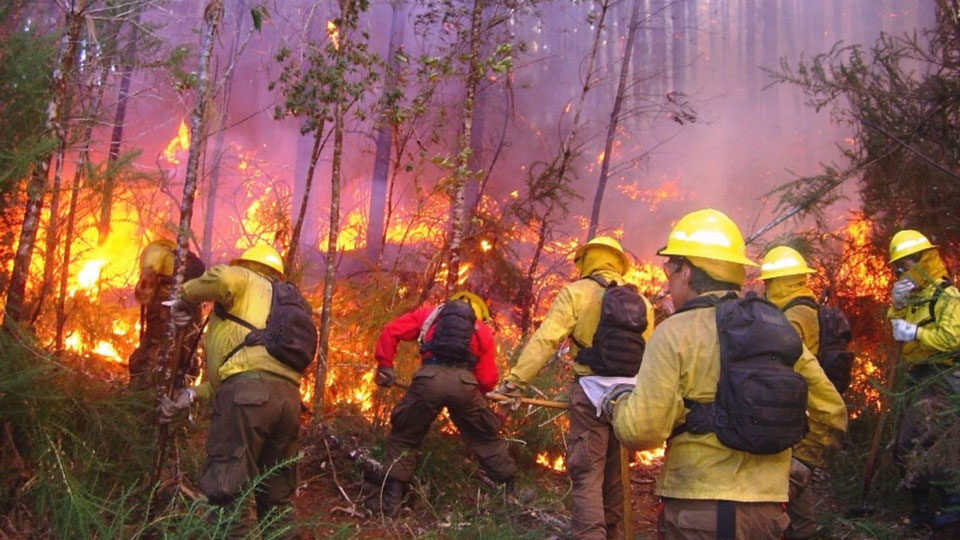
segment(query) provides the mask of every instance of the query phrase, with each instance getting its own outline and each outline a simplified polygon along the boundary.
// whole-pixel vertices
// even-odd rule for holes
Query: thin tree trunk
[[[776,1],[763,2],[761,11],[762,17],[763,63],[766,69],[776,69],[778,56],[778,17]],[[765,95],[762,101],[766,114],[764,115],[765,121],[772,125],[775,136],[779,137],[780,131],[779,117],[780,113],[779,95],[780,85],[773,85],[765,89]],[[761,86],[765,86],[768,81],[764,80]]]
[[[656,88],[654,94],[661,96],[667,92],[668,84],[667,37],[666,25],[667,19],[665,0],[652,0],[653,3],[652,10],[655,15],[652,20],[652,53],[655,77],[652,85]]]
[[[447,250],[447,277],[444,289],[444,297],[448,297],[457,283],[461,258],[461,246],[466,225],[466,197],[466,182],[472,173],[469,169],[469,157],[471,146],[472,127],[475,110],[475,100],[478,84],[485,70],[480,57],[482,16],[485,0],[474,0],[471,15],[471,26],[469,36],[469,66],[466,80],[464,101],[461,111],[461,122],[453,180],[451,206],[451,230]]]
[[[599,180],[593,203],[588,235],[588,239],[594,237],[598,227],[602,202],[609,172],[610,163],[612,159],[613,144],[620,119],[621,109],[625,95],[633,50],[633,46],[639,26],[640,12],[640,0],[633,0],[625,47],[617,89],[607,131]]]
[[[176,245],[173,277],[169,300],[174,301],[178,298],[183,282],[194,204],[199,178],[199,165],[202,149],[206,142],[207,109],[209,105],[211,84],[209,77],[210,66],[215,37],[223,15],[223,0],[210,0],[205,9],[200,52],[197,74],[197,96],[190,120],[190,144],[185,172],[183,194],[180,206],[180,217]],[[160,381],[172,380],[173,368],[169,361],[177,331],[175,321],[171,318],[163,338],[158,357],[157,368],[162,370]],[[158,388],[162,392],[166,389]]]
[[[756,93],[757,89],[756,80],[757,63],[756,58],[756,42],[757,34],[756,25],[757,19],[756,0],[745,0],[745,77],[747,94],[748,98],[751,103],[755,102]]]
[[[561,147],[560,163],[557,169],[557,180],[561,182],[574,155],[574,146],[580,126],[580,119],[587,94],[591,90],[593,80],[595,63],[602,36],[603,26],[609,5],[609,0],[600,0],[600,13],[595,22],[596,26],[593,42],[588,56],[587,71],[575,111],[571,129]],[[522,325],[529,327],[529,323],[532,318],[532,295],[533,281],[546,241],[548,221],[553,209],[549,206],[541,220],[538,232],[538,242],[525,276],[523,296],[528,300],[523,303],[522,312]]]
[[[324,128],[324,121],[321,120],[319,125],[314,132],[314,140],[311,151],[309,165],[305,177],[304,190],[298,212],[297,218],[292,231],[288,252],[285,258],[285,264],[287,268],[291,268],[294,262],[300,241],[301,233],[309,201],[315,171],[322,149],[322,144]]]
[[[23,322],[26,284],[40,221],[41,210],[52,158],[55,152],[51,151],[40,157],[34,165],[31,178],[27,185],[27,201],[16,254],[8,286],[5,310],[4,326],[8,328],[10,324]],[[78,0],[66,15],[67,30],[61,38],[58,56],[52,76],[51,85],[51,97],[47,105],[46,135],[54,137],[57,141],[57,149],[64,148],[66,144],[67,129],[64,125],[68,102],[67,79],[74,66],[79,38],[83,23],[87,0]]]
[[[231,70],[223,84],[223,92],[222,103],[217,116],[216,136],[213,149],[213,161],[205,192],[204,224],[201,247],[201,258],[207,264],[211,263],[212,240],[213,235],[221,166],[224,151],[225,133],[225,127],[231,100],[234,72]],[[246,0],[241,0],[236,8],[236,22],[230,47],[226,58],[228,62],[233,62],[240,42],[242,22],[247,15]]]
[[[143,7],[142,3],[136,7],[130,27],[130,33],[124,55],[124,64],[122,68],[119,89],[118,98],[109,148],[107,171],[111,169],[110,165],[116,163],[119,157],[123,135],[127,105],[130,94],[130,88],[139,37],[139,23]],[[98,245],[104,245],[109,235],[113,201],[113,197],[116,181],[111,173],[105,178],[101,202],[100,217],[98,231]]]
[[[671,51],[672,90],[676,92],[685,92],[686,48],[686,0],[674,0],[671,9],[672,46]]]
[[[383,248],[385,225],[385,214],[390,164],[391,148],[393,141],[394,130],[391,120],[382,115],[376,142],[375,159],[372,176],[366,247],[367,257],[379,265]],[[392,8],[390,37],[387,54],[387,64],[384,97],[397,90],[397,74],[400,68],[396,53],[403,44],[406,21],[406,0],[392,0],[391,4]]]
[[[326,377],[329,367],[329,354],[330,346],[332,302],[334,293],[335,277],[338,255],[338,244],[340,229],[340,206],[343,142],[344,102],[346,98],[344,91],[344,80],[337,82],[334,106],[334,124],[333,128],[334,144],[331,168],[331,196],[329,216],[330,225],[327,243],[323,292],[318,343],[318,360],[315,375],[314,400],[315,422],[319,422],[323,405],[323,391],[326,385]],[[336,48],[338,62],[342,61],[342,54],[350,47],[351,31],[355,23],[352,18],[353,0],[340,0],[341,24],[339,25],[340,43]]]

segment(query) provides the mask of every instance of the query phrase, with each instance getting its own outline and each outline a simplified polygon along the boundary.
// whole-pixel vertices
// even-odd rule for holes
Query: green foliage
[[[960,215],[955,202],[960,195],[960,175],[954,167],[960,157],[960,89],[960,53],[960,25],[953,11],[955,7],[949,0],[937,0],[937,26],[919,34],[897,36],[882,34],[871,47],[836,45],[829,51],[792,66],[783,60],[779,71],[770,72],[776,81],[798,85],[806,94],[810,106],[817,110],[829,108],[836,123],[850,126],[854,132],[852,143],[842,143],[840,148],[849,164],[843,167],[826,167],[824,173],[795,181],[778,189],[783,207],[799,210],[796,215],[818,214],[838,199],[837,188],[850,177],[857,180],[865,217],[874,221],[878,238],[888,238],[894,230],[907,227],[921,229],[932,236],[951,259],[960,254]]]
[[[55,145],[54,141],[45,136],[46,105],[50,98],[50,80],[55,49],[50,36],[38,36],[23,32],[17,32],[8,37],[0,48],[0,197],[5,197],[28,172],[38,157],[47,154]]]

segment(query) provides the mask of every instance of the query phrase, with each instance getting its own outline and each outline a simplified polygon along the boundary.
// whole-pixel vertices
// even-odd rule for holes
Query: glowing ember
[[[665,454],[666,445],[651,451],[640,451],[635,453],[635,457],[634,464],[638,464],[642,466],[660,465]]]
[[[340,45],[339,40],[339,31],[336,24],[332,20],[326,22],[326,30],[329,37],[333,45],[334,49],[339,50]]]
[[[190,131],[185,121],[181,120],[178,128],[178,132],[176,136],[170,140],[163,152],[164,157],[167,162],[173,164],[180,164],[180,159],[176,156],[179,151],[185,151],[189,148],[190,140]]]
[[[552,470],[562,472],[565,470],[565,464],[563,456],[556,456],[552,460],[547,452],[542,452],[536,456],[536,463]]]

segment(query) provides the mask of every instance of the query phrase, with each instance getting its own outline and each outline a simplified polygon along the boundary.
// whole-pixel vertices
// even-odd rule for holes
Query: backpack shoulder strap
[[[601,276],[594,274],[592,274],[583,279],[585,279],[593,281],[598,284],[605,289],[610,287],[611,283]]]
[[[946,278],[942,278],[939,282],[932,295],[929,301],[929,313],[931,321],[932,322],[936,320],[935,307],[938,300],[939,300],[946,288],[950,287],[952,284],[950,280]]]
[[[790,301],[780,310],[784,312],[796,306],[801,305],[807,306],[819,311],[820,305],[812,299],[808,297],[797,297]]]
[[[223,305],[218,302],[214,304],[214,311],[219,318],[231,321],[244,327],[252,331],[257,330],[257,328],[247,321],[230,313]]]
[[[673,313],[675,314],[692,310],[713,307],[717,306],[725,301],[737,298],[736,293],[731,292],[722,296],[710,295],[704,295],[698,296],[688,301]]]
[[[424,344],[427,332],[436,320],[445,304],[441,304],[433,309],[421,326],[420,332],[418,337],[418,341],[421,345]]]

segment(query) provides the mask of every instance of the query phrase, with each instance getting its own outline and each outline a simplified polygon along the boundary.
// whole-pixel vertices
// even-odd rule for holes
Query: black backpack
[[[690,411],[684,424],[675,429],[673,435],[687,432],[698,434],[714,432],[722,444],[733,449],[761,455],[775,454],[792,447],[806,435],[807,384],[803,377],[794,371],[793,366],[802,354],[803,344],[791,325],[775,305],[752,294],[740,298],[732,293],[723,297],[701,296],[689,302],[680,311],[715,306],[720,350],[720,372],[715,401],[710,403],[700,403],[683,398]]]
[[[838,307],[818,304],[808,297],[800,297],[791,301],[783,308],[784,312],[797,305],[804,305],[817,310],[819,331],[819,348],[817,356],[819,362],[826,375],[838,392],[842,394],[849,386],[851,379],[851,373],[855,355],[847,350],[852,338],[851,326],[845,313]]]
[[[437,361],[443,363],[457,364],[466,363],[473,366],[479,360],[470,348],[471,341],[475,331],[476,316],[469,302],[464,300],[455,300],[447,302],[434,310],[425,322],[421,330],[420,345],[421,354],[428,353]],[[430,339],[426,341],[426,334],[431,326],[436,326]]]
[[[230,320],[251,330],[242,342],[229,352],[223,360],[224,364],[243,347],[263,345],[271,356],[300,373],[304,372],[316,356],[318,332],[312,316],[312,309],[296,286],[287,282],[278,281],[272,283],[272,293],[271,306],[265,328],[259,329],[248,322],[230,313],[219,303],[214,304],[214,311],[221,319]]]
[[[603,376],[615,376],[628,377],[635,376],[638,372],[645,348],[645,342],[642,335],[648,325],[645,303],[633,283],[620,285],[615,282],[609,282],[600,276],[590,276],[586,279],[593,280],[606,290],[604,291],[599,322],[593,337],[591,348],[578,343],[580,348],[576,357],[576,362],[589,366],[595,374]]]

